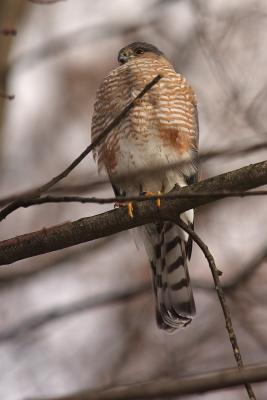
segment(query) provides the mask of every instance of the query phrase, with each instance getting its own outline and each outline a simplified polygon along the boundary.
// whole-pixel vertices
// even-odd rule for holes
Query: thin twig
[[[147,382],[105,390],[105,387],[85,390],[71,394],[55,397],[46,398],[40,397],[33,397],[27,400],[123,400],[158,399],[183,398],[187,395],[197,394],[222,389],[239,386],[248,382],[259,382],[266,381],[267,377],[267,364],[260,364],[262,365],[250,366],[241,370],[233,369],[227,369],[205,374],[189,376],[179,379],[159,379]]]
[[[63,171],[59,174],[32,192],[29,197],[32,198],[38,198],[42,194],[46,192],[57,183],[67,176],[93,149],[101,143],[104,139],[122,120],[135,105],[137,101],[143,97],[162,77],[158,74],[152,81],[147,84],[144,88],[123,110],[98,136],[68,167]],[[8,215],[16,210],[21,207],[21,200],[23,203],[23,199],[16,200],[0,211],[0,222]]]
[[[222,149],[216,149],[204,152],[198,155],[198,160],[202,162],[208,161],[214,158],[223,157],[235,157],[236,155],[240,155],[254,152],[267,149],[267,142],[265,141],[263,142],[236,149],[229,147]],[[77,193],[77,191],[86,191],[94,189],[99,186],[109,183],[108,178],[104,179],[99,179],[92,182],[72,185],[67,185],[60,187],[53,188],[53,192],[68,192]],[[8,204],[17,200],[26,199],[28,200],[32,198],[32,194],[38,190],[38,186],[30,189],[22,191],[23,192],[16,193],[0,198],[0,207],[6,206]],[[158,172],[162,172],[165,168],[161,166],[158,168],[156,167],[152,169],[142,169],[126,174],[128,175],[120,174],[117,178],[121,180],[128,179],[126,180],[132,179],[136,176],[145,173],[147,174],[152,173],[157,174]],[[168,166],[166,166],[166,170],[177,168],[185,166],[192,161],[179,161],[177,162],[168,164]]]
[[[152,195],[126,196],[122,196],[102,198],[93,197],[71,196],[54,196],[50,195],[44,196],[40,198],[27,200],[21,200],[21,205],[19,206],[26,208],[34,205],[38,205],[50,203],[62,203],[77,202],[83,204],[93,203],[100,204],[107,204],[117,202],[141,202],[149,200],[168,199],[191,198],[203,198],[207,197],[217,199],[215,198],[240,197],[249,197],[267,195],[267,190],[258,191],[246,192],[242,191],[238,192],[221,191],[217,192],[181,193],[171,193]]]
[[[244,366],[240,350],[235,332],[232,323],[230,310],[227,304],[222,286],[220,280],[219,276],[220,274],[216,266],[215,261],[207,246],[195,232],[186,224],[180,219],[176,222],[183,230],[187,232],[190,236],[198,245],[207,259],[211,271],[215,286],[216,291],[219,299],[226,323],[226,327],[232,347],[235,359],[239,369],[243,369]],[[246,382],[245,386],[250,400],[256,400],[256,398],[252,388],[250,384]]]

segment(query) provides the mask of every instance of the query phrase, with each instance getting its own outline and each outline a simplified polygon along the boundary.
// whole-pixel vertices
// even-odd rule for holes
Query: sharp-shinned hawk
[[[161,51],[151,44],[136,42],[121,49],[118,56],[119,65],[104,79],[97,92],[92,123],[92,141],[96,138],[107,126],[136,96],[153,78],[160,74],[162,78],[139,101],[126,116],[108,135],[96,149],[94,154],[98,162],[99,170],[102,166],[106,170],[116,195],[129,196],[147,193],[165,193],[170,191],[176,186],[184,186],[197,181],[198,118],[195,94],[182,75],[177,73]],[[187,261],[191,256],[192,242],[188,235],[172,222],[155,223],[141,227],[144,242],[151,264],[153,276],[153,283],[156,300],[156,314],[159,327],[168,331],[172,331],[189,323],[196,311],[188,274]],[[193,209],[181,214],[182,220],[193,227]]]

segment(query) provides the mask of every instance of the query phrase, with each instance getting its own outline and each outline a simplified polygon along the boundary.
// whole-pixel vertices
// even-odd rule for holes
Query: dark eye
[[[135,51],[135,54],[143,54],[144,52],[145,51],[141,48],[137,48]]]

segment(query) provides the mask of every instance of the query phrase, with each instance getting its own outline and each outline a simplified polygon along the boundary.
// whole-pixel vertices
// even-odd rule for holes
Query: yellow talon
[[[156,204],[159,209],[161,205],[161,199],[159,198],[156,199]],[[156,193],[159,195],[161,195],[161,192],[159,191]]]
[[[133,218],[134,217],[133,212],[133,206],[132,202],[128,202],[127,204],[128,214],[130,218]]]
[[[131,202],[117,202],[114,204],[114,208],[121,207],[126,207],[127,205],[128,215],[131,219],[132,218],[134,217],[133,212],[133,203]]]
[[[161,191],[153,192],[148,192],[150,191],[144,193],[144,195],[149,197],[150,196],[155,196],[157,193],[157,195],[161,195],[162,193]],[[159,198],[158,197],[155,201],[158,208],[160,208],[161,204],[161,199]]]

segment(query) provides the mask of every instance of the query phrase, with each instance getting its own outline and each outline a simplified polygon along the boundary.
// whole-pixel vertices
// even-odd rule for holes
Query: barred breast
[[[195,177],[197,172],[196,157],[198,137],[198,126],[195,94],[184,78],[176,72],[167,60],[157,54],[150,53],[140,57],[135,57],[112,71],[103,81],[97,93],[92,124],[92,140],[94,140],[139,93],[159,73],[162,77],[159,82],[148,91],[96,149],[94,155],[98,162],[99,169],[105,168],[117,194],[135,195],[141,192],[169,192],[176,184],[183,186],[188,183],[191,176]],[[145,247],[151,264],[158,326],[162,329],[171,332],[188,324],[195,314],[195,306],[188,272],[187,261],[191,254],[192,244],[186,233],[173,223],[163,222],[143,226],[139,231],[142,235]],[[189,225],[193,226],[193,210],[189,210],[179,216]]]
[[[99,169],[105,168],[112,182],[118,184],[129,194],[134,194],[141,191],[169,191],[177,182],[184,186],[184,176],[189,176],[195,173],[195,166],[194,162],[197,149],[197,129],[196,98],[192,89],[187,83],[184,77],[176,72],[165,58],[152,56],[144,58],[136,58],[113,70],[103,81],[97,93],[92,123],[92,141],[96,138],[105,128],[136,96],[157,74],[161,74],[162,78],[139,102],[129,113],[110,133],[95,151],[94,155],[98,161]],[[189,164],[176,165],[182,161],[189,161]],[[129,180],[131,173],[133,177]],[[125,175],[128,179],[124,179]]]

